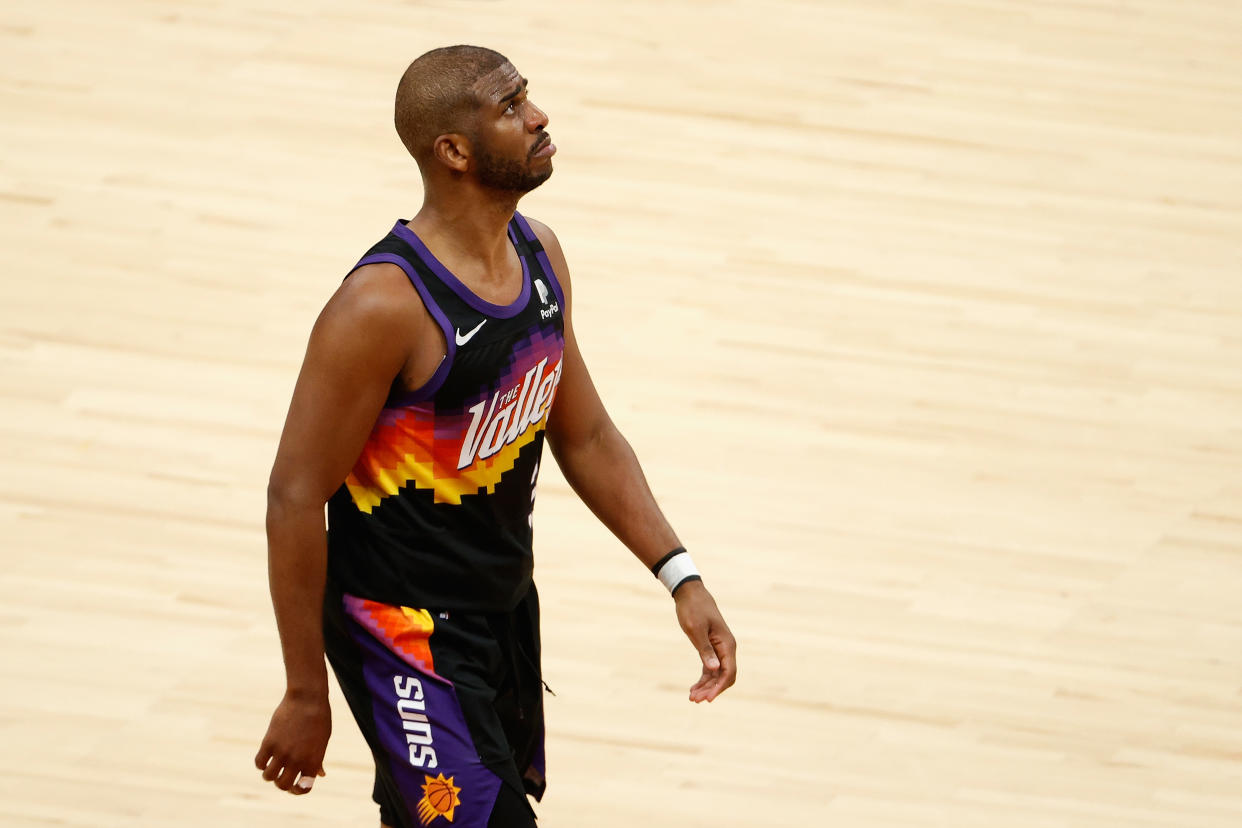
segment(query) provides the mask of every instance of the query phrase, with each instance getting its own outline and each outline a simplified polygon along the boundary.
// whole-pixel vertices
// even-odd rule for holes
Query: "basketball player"
[[[500,53],[461,45],[429,52],[411,63],[396,92],[396,127],[423,174],[424,204],[414,219],[398,224],[361,259],[328,303],[313,328],[271,474],[267,521],[270,583],[288,684],[254,761],[265,778],[290,793],[307,793],[322,769],[330,725],[325,653],[376,760],[374,793],[383,826],[534,826],[528,794],[538,799],[544,790],[543,724],[537,598],[532,580],[531,513],[545,436],[567,480],[590,508],[670,590],[681,626],[701,656],[701,675],[689,690],[690,701],[711,701],[735,682],[735,643],[727,625],[650,492],[634,454],[604,410],[574,339],[569,271],[556,236],[545,225],[516,213],[518,199],[551,176],[555,146],[545,128],[549,119],[527,96],[527,81]]]

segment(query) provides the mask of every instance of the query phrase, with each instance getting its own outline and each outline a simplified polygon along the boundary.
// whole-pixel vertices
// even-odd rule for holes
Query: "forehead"
[[[480,77],[471,87],[472,93],[482,101],[497,101],[512,92],[522,81],[522,77],[516,68],[510,63],[506,61],[490,72]]]

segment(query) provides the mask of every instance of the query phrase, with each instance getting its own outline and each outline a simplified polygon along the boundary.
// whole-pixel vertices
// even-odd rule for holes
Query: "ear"
[[[458,172],[465,172],[468,168],[472,150],[469,140],[466,136],[458,133],[451,133],[438,136],[433,143],[433,157],[440,163],[452,170]]]

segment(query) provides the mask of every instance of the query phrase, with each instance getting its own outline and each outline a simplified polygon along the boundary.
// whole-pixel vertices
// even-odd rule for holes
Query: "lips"
[[[535,145],[531,151],[531,157],[545,157],[550,156],[556,152],[556,147],[551,141],[550,134],[544,133],[542,140]]]

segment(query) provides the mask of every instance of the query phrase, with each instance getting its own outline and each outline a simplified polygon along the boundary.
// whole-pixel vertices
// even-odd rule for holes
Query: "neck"
[[[507,237],[507,226],[515,211],[520,194],[506,194],[498,197],[494,191],[484,191],[477,188],[455,188],[451,198],[442,197],[434,188],[426,189],[423,206],[408,225],[428,246],[443,250],[448,256],[461,262],[471,262],[484,273],[502,274],[512,252]]]

